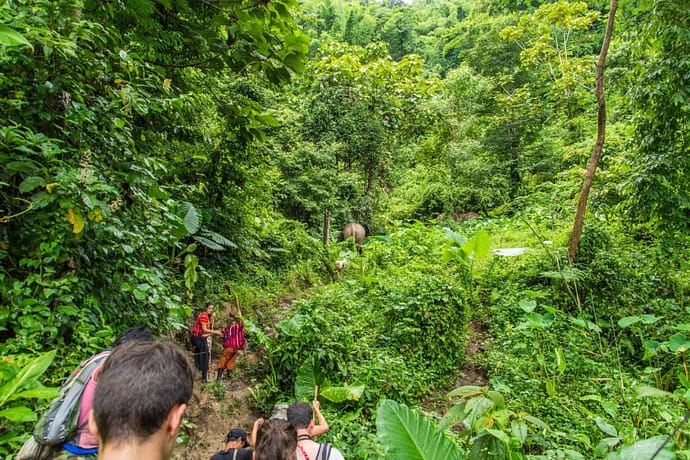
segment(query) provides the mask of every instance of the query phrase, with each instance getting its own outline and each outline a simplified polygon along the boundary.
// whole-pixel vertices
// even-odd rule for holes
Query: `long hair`
[[[270,419],[263,422],[257,433],[255,452],[255,460],[294,460],[296,455],[297,441],[297,435],[296,430],[292,424],[282,419]]]

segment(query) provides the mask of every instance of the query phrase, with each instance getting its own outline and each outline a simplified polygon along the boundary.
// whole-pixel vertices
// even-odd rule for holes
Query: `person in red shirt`
[[[208,337],[212,335],[222,336],[221,331],[211,330],[211,319],[214,306],[212,302],[206,304],[204,311],[203,310],[198,316],[192,331],[192,341],[194,357],[194,361],[196,368],[200,371],[203,384],[207,383],[207,378],[209,363],[209,352]]]

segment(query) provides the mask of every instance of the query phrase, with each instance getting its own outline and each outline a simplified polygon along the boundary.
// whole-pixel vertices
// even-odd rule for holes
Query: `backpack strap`
[[[320,444],[317,452],[316,459],[314,460],[327,460],[329,459],[332,447],[330,444]]]

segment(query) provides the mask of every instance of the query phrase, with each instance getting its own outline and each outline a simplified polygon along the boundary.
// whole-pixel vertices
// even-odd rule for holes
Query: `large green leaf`
[[[669,349],[674,352],[683,353],[689,349],[690,349],[690,339],[683,333],[677,333],[669,338]]]
[[[506,451],[506,445],[504,441],[494,436],[495,431],[493,429],[494,433],[487,431],[481,433],[475,440],[470,450],[469,460],[484,460],[488,458],[493,459],[500,460],[509,458]]]
[[[183,224],[188,233],[191,235],[195,234],[200,228],[200,220],[199,215],[196,209],[192,204],[187,202],[183,202],[180,206],[180,214],[183,219]]]
[[[444,430],[462,422],[464,422],[466,405],[465,401],[462,401],[452,406],[444,415],[439,423],[438,430]]]
[[[45,185],[45,181],[42,177],[31,176],[26,178],[25,178],[19,186],[20,193],[29,193],[37,188]]]
[[[54,350],[40,355],[31,361],[18,372],[16,376],[0,388],[0,406],[2,406],[30,380],[43,374],[54,359],[56,352],[57,351]]]
[[[281,331],[287,335],[292,336],[297,336],[301,330],[304,326],[310,319],[306,316],[301,314],[297,314],[289,318],[281,321],[275,324]]]
[[[346,385],[344,386],[334,386],[324,387],[320,392],[323,398],[336,403],[347,401],[356,401],[360,399],[366,387],[365,385]]]
[[[300,400],[310,401],[313,399],[315,386],[321,386],[324,381],[324,377],[319,366],[315,364],[313,359],[307,359],[298,370],[295,379],[295,397]]]
[[[226,248],[221,245],[213,241],[201,236],[194,236],[194,239],[206,247],[213,250],[223,250]]]
[[[5,25],[0,25],[0,45],[11,47],[18,46],[28,46],[33,49],[33,47],[29,41],[21,34],[13,29]]]
[[[250,319],[244,318],[244,322],[245,328],[248,332],[251,339],[258,344],[265,345],[270,349],[274,346],[274,342],[266,333],[262,328],[254,324]]]
[[[29,422],[37,420],[37,416],[35,413],[25,406],[18,406],[5,409],[0,411],[0,418],[5,418],[12,422],[19,423]]]
[[[203,235],[218,244],[226,247],[233,248],[237,248],[237,245],[232,241],[228,239],[222,235],[212,231],[206,230],[203,231]]]
[[[672,448],[672,440],[667,443],[662,450],[656,454],[668,437],[662,435],[653,437],[623,448],[618,452],[611,452],[606,458],[606,460],[650,460],[655,453],[654,460],[670,460],[675,458]]]
[[[459,387],[449,392],[446,396],[448,398],[459,396],[465,398],[472,397],[480,395],[484,393],[488,390],[487,387],[482,387],[474,385],[469,385],[465,386]]]
[[[462,251],[471,259],[480,259],[489,254],[490,248],[490,238],[488,233],[484,230],[480,230],[474,237],[462,245]]]
[[[386,450],[385,459],[390,460],[414,460],[418,459],[433,460],[457,460],[463,458],[459,448],[430,422],[417,412],[410,409],[406,406],[391,400],[382,400],[379,405],[376,422],[377,428],[377,433],[379,440]]]
[[[331,386],[323,374],[319,366],[315,364],[313,359],[307,359],[298,370],[295,380],[295,398],[302,400],[309,400],[313,399],[315,386],[319,386],[319,394],[322,398],[332,402],[338,403],[346,401],[354,401],[359,400],[365,388],[365,385],[355,385]]]
[[[8,401],[20,399],[53,399],[59,395],[60,388],[54,387],[41,387],[19,392],[10,397]]]

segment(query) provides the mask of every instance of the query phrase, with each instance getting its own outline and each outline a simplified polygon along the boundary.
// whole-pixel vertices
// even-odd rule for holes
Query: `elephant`
[[[362,255],[363,249],[363,242],[366,235],[366,231],[364,227],[360,224],[356,222],[350,222],[343,227],[342,234],[342,240],[345,241],[350,238],[354,238],[357,248],[358,253]]]

